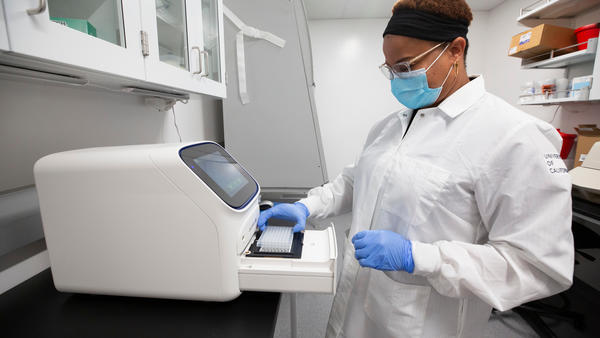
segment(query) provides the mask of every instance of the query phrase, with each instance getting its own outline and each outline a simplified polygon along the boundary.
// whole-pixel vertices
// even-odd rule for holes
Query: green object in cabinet
[[[96,28],[92,25],[87,20],[68,18],[55,17],[51,17],[51,20],[55,22],[68,27],[82,32],[92,36],[97,37],[96,32]]]

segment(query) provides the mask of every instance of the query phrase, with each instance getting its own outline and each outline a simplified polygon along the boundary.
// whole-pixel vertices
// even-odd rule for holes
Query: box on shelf
[[[589,100],[589,92],[591,88],[593,79],[593,75],[584,76],[576,77],[572,79],[571,90],[570,96],[578,99],[579,100]]]
[[[55,22],[68,27],[82,32],[92,36],[97,37],[96,33],[96,29],[89,21],[81,19],[66,18],[58,17],[51,17],[50,19]]]
[[[521,58],[530,58],[558,49],[564,48],[576,44],[576,37],[573,29],[565,27],[550,25],[546,24],[542,24],[516,35],[512,38],[508,55]],[[556,52],[556,55],[564,54],[576,51],[575,47]]]
[[[577,131],[578,136],[577,141],[576,152],[574,162],[574,167],[577,167],[581,165],[585,159],[586,156],[593,144],[600,141],[600,130],[594,123],[589,125],[579,125],[579,127],[574,129]]]

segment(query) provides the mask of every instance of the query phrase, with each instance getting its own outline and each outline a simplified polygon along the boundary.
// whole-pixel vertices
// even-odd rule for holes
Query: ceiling
[[[391,16],[391,9],[396,0],[304,0],[309,19],[338,19],[361,18],[385,18]],[[473,11],[486,11],[492,9],[505,0],[466,0]]]

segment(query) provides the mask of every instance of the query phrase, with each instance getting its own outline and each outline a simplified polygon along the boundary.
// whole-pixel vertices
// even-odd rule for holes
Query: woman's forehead
[[[383,52],[387,60],[394,62],[407,57],[413,57],[419,54],[425,50],[435,45],[433,41],[422,40],[410,37],[398,35],[387,34],[383,39]]]

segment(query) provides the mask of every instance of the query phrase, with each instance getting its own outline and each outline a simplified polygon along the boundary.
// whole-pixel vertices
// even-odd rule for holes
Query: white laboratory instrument
[[[600,194],[600,142],[596,142],[592,146],[581,166],[576,167],[569,172],[572,178],[573,186],[585,194],[591,193],[595,195],[593,199],[596,201],[600,201],[598,197]]]
[[[60,291],[116,295],[216,301],[232,300],[245,290],[292,292],[318,292],[333,293],[335,289],[337,248],[334,229],[306,230],[298,258],[256,257],[250,251],[255,245],[260,189],[254,178],[219,145],[212,142],[186,144],[142,145],[84,149],[48,155],[35,164],[34,170],[44,229],[55,287]]]

